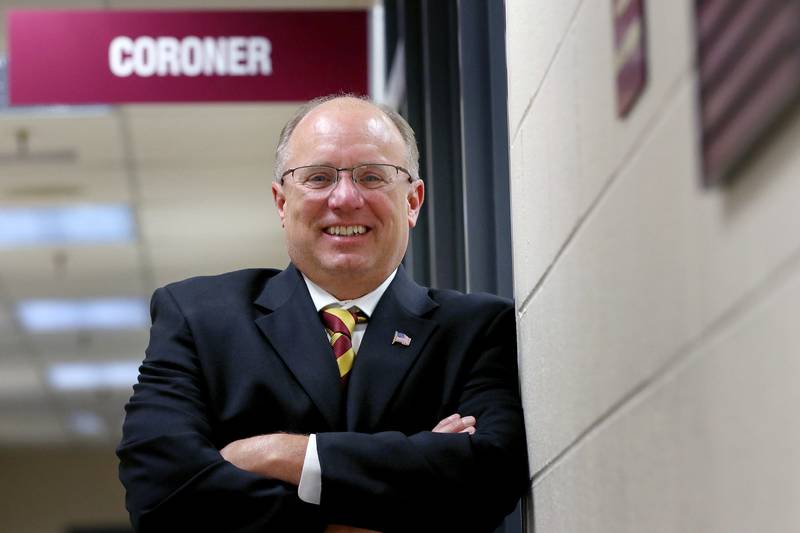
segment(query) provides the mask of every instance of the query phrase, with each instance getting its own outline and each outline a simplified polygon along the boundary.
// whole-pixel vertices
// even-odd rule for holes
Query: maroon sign
[[[317,96],[340,91],[367,93],[367,11],[80,11],[13,10],[8,13],[9,57],[9,100],[11,105],[221,101],[303,101]]]
[[[623,117],[630,111],[638,99],[646,84],[645,20],[642,0],[612,0],[614,19],[615,68],[617,91],[617,106],[618,116]]]

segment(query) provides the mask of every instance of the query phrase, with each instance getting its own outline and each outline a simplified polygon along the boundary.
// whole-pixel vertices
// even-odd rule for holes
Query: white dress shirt
[[[376,289],[356,299],[340,301],[303,275],[303,277],[317,312],[328,306],[334,305],[348,309],[353,306],[358,307],[368,318],[372,315],[376,306],[396,274],[397,268]],[[320,504],[321,496],[321,467],[317,451],[315,434],[310,434],[298,488],[298,497],[307,503]],[[351,341],[354,352],[357,353],[368,324],[367,322],[356,324]]]

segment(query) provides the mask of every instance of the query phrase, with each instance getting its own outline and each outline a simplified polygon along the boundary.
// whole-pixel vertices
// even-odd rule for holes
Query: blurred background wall
[[[695,1],[644,2],[647,84],[628,115],[619,118],[616,105],[614,14],[632,2],[507,0],[510,153],[515,294],[518,316],[522,379],[533,487],[526,527],[535,532],[783,532],[800,530],[800,425],[798,421],[800,362],[800,221],[800,115],[792,105],[764,136],[758,148],[721,183],[704,187]],[[775,35],[771,24],[796,15],[797,2],[710,2],[697,2],[738,22],[738,10],[761,9],[763,35]],[[737,35],[739,42],[731,64],[744,63],[763,42],[755,33]],[[743,104],[729,111],[736,121],[756,104]],[[763,70],[749,82],[756,90],[770,75]],[[783,45],[796,42],[796,28]]]
[[[130,530],[114,450],[119,440],[123,411],[148,341],[150,295],[156,287],[194,275],[209,274],[250,267],[284,268],[288,261],[270,190],[274,149],[281,127],[300,103],[156,104],[5,108],[0,97],[0,532],[18,533],[116,532]],[[7,13],[12,9],[326,9],[371,9],[372,0],[313,0],[301,2],[264,0],[108,1],[0,0],[0,57],[7,55]],[[72,323],[38,327],[23,316],[23,307],[30,303],[68,304]],[[105,227],[103,242],[79,242],[75,234]],[[92,314],[106,318],[105,326],[81,322]],[[25,216],[45,217],[32,223]]]
[[[413,233],[405,265],[418,282],[436,287],[491,292],[512,298],[505,37],[505,7],[502,0],[237,0],[75,0],[0,0],[0,207],[0,532],[107,533],[130,530],[113,452],[118,441],[123,412],[148,340],[148,302],[154,288],[186,277],[250,267],[284,267],[288,260],[270,192],[274,147],[281,127],[301,102],[9,106],[3,81],[8,68],[6,34],[10,9],[124,9],[356,9],[368,11],[369,95],[403,112],[416,130],[427,193],[423,216]],[[520,533],[522,525],[519,507],[497,533]],[[350,29],[331,24],[330,40]]]
[[[793,327],[800,299],[800,155],[800,116],[794,104],[766,131],[751,127],[760,144],[721,177],[708,171],[714,144],[709,142],[707,80],[699,74],[697,6],[703,5],[729,22],[754,9],[766,30],[778,21],[798,21],[796,0],[742,3],[719,0],[645,1],[638,31],[615,32],[615,23],[638,1],[451,0],[167,1],[0,1],[0,19],[12,8],[369,9],[384,49],[371,63],[382,82],[373,95],[402,111],[417,131],[428,195],[423,216],[413,235],[405,265],[420,283],[469,291],[487,291],[515,298],[532,483],[526,518],[527,531],[791,531],[799,529],[800,427],[794,416],[800,403],[800,337]],[[0,108],[0,213],[49,213],[50,240],[24,243],[0,236],[0,531],[40,532],[125,531],[128,526],[114,455],[124,404],[147,342],[147,302],[154,288],[176,279],[248,267],[283,267],[288,262],[269,190],[273,148],[280,128],[298,103]],[[28,303],[80,303],[78,314],[118,315],[124,326],[98,328],[78,323],[57,328],[36,327],[21,311]],[[53,242],[59,224],[82,218],[90,206],[111,208],[109,218],[88,223],[119,231],[108,243]],[[616,73],[637,51],[643,50],[644,86],[624,114],[619,113]],[[748,29],[737,36],[739,57],[727,58],[725,64],[749,63],[767,81],[776,62],[751,59],[765,44]],[[765,116],[757,105],[736,98],[730,116]],[[762,32],[783,37],[790,56],[798,33]],[[520,532],[519,516],[511,516],[500,531]],[[716,87],[738,87],[735,78]],[[0,227],[20,227],[18,219]]]
[[[128,531],[127,518],[122,505],[124,496],[121,484],[117,480],[117,462],[108,446],[89,446],[83,444],[70,446],[28,447],[5,447],[0,454],[0,469],[3,473],[0,485],[0,528],[6,532],[43,533],[73,531],[119,532]]]

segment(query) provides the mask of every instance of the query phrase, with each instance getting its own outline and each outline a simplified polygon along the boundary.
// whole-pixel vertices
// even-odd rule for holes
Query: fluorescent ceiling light
[[[105,116],[110,115],[113,107],[109,105],[87,104],[89,105],[66,105],[62,104],[44,105],[21,105],[9,106],[0,100],[0,117],[5,116],[21,116],[25,118],[35,118],[39,117],[52,118],[75,118]]]
[[[69,426],[72,432],[85,436],[95,436],[105,434],[107,427],[105,421],[98,414],[88,411],[76,411],[71,414],[69,418]]]
[[[138,378],[139,361],[107,361],[105,362],[70,362],[54,363],[48,367],[47,376],[50,387],[60,391],[83,391],[103,389],[130,389]]]
[[[148,327],[148,306],[143,298],[107,298],[105,299],[68,300],[46,299],[24,300],[17,303],[17,315],[24,328],[30,332],[47,332],[77,330],[109,330],[136,329]]]
[[[132,213],[126,204],[85,204],[54,207],[22,208],[10,208],[0,209],[0,247],[59,244],[84,244],[130,242],[135,237],[135,226]]]

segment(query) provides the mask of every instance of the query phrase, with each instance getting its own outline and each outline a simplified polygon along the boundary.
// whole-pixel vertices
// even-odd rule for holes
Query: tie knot
[[[320,311],[320,315],[325,326],[331,334],[338,333],[351,337],[357,323],[363,323],[367,321],[366,315],[357,307],[352,307],[348,309],[333,306],[324,309]]]

